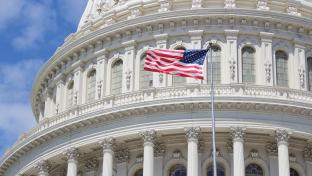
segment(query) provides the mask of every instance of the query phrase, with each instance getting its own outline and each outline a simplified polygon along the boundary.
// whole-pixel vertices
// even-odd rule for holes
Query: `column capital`
[[[67,158],[69,162],[72,161],[77,161],[77,160],[79,157],[80,156],[79,149],[74,147],[72,147],[68,149],[63,152],[63,153]]]
[[[303,154],[305,161],[312,162],[312,143],[306,143],[308,144],[304,147]]]
[[[150,130],[148,131],[140,132],[139,135],[143,138],[144,142],[144,146],[146,144],[154,144],[156,137],[156,131],[154,130]]]
[[[115,143],[116,140],[114,138],[110,137],[108,138],[106,138],[102,140],[99,142],[101,146],[102,147],[104,152],[113,151],[113,150]]]
[[[233,142],[238,141],[242,141],[242,142],[244,141],[244,137],[246,129],[247,128],[239,127],[232,127],[231,130],[231,135]]]
[[[35,164],[35,168],[38,169],[39,173],[39,175],[49,174],[48,173],[48,172],[51,167],[50,163],[48,161],[44,160],[40,160],[39,162]]]
[[[186,137],[189,143],[190,142],[196,142],[197,144],[200,135],[200,131],[201,131],[200,127],[187,127],[186,129],[185,127]]]
[[[290,136],[289,137],[290,132],[286,130],[282,129],[277,129],[275,132],[275,138],[277,142],[277,145],[284,144],[288,145],[288,141]]]

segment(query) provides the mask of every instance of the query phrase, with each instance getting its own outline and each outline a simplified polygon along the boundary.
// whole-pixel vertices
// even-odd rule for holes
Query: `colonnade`
[[[235,127],[231,129],[231,134],[233,145],[233,176],[245,176],[244,137],[246,129],[241,127]],[[187,176],[199,176],[198,164],[198,142],[200,135],[201,128],[197,127],[192,127],[188,128],[185,128],[185,132],[186,136],[188,149],[187,162]],[[155,141],[157,138],[157,134],[155,130],[150,130],[148,131],[140,132],[139,134],[143,140],[144,151],[143,162],[143,176],[154,176],[154,151]],[[279,176],[290,176],[289,165],[289,154],[288,147],[289,131],[279,129],[275,131],[275,138],[278,148],[278,166]],[[103,152],[103,167],[102,176],[112,176],[113,174],[114,147],[116,142],[114,138],[109,137],[100,141],[99,144],[101,145]],[[67,159],[67,176],[77,176],[78,159],[80,155],[78,148],[68,148],[63,154]],[[38,176],[49,176],[48,172],[50,167],[47,161],[43,160],[38,162],[35,167],[38,171]]]

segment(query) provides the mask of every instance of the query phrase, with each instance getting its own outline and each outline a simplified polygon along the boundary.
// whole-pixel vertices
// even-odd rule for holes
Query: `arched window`
[[[291,168],[290,169],[290,176],[299,176],[299,174],[295,169]]]
[[[74,89],[74,81],[70,81],[67,87],[67,96],[66,100],[67,108],[69,108],[73,105]]]
[[[95,100],[96,83],[96,70],[92,70],[92,71],[88,73],[87,78],[87,102],[90,102]]]
[[[308,82],[309,90],[312,91],[312,57],[308,57],[307,62],[307,68],[308,78]]]
[[[186,170],[185,166],[179,164],[177,165],[176,165],[170,168],[169,172],[169,176],[186,176],[187,172],[186,174]]]
[[[247,83],[254,84],[255,82],[255,50],[251,47],[244,47],[242,50],[242,81],[243,83]]]
[[[287,54],[283,51],[278,51],[275,53],[276,63],[276,84],[279,86],[287,87],[288,85],[288,59]]]
[[[141,57],[140,64],[139,82],[139,87],[140,89],[144,89],[151,88],[153,85],[153,73],[148,71],[146,71],[144,70],[145,62],[145,58],[147,54],[148,53],[144,52]]]
[[[185,77],[177,76],[173,76],[172,79],[173,82],[172,83],[173,86],[181,86],[185,85],[186,81],[186,78]],[[183,46],[178,46],[173,49],[175,50],[185,50],[187,49]]]
[[[139,170],[135,172],[134,176],[143,176],[143,169],[139,169]]]
[[[217,175],[220,176],[225,176],[225,169],[219,164],[217,164]],[[214,176],[213,173],[213,166],[209,166],[211,167],[208,167],[207,174],[207,176]]]
[[[116,94],[122,93],[122,80],[123,64],[122,60],[119,60],[115,62],[112,66],[111,84],[111,94],[115,95]]]
[[[206,54],[208,54],[207,65],[207,80],[209,85],[211,81],[210,67],[211,57],[212,54],[213,70],[213,80],[215,84],[219,84],[221,81],[221,48],[219,46],[215,45],[213,46],[212,47],[212,52],[210,55],[210,51]]]
[[[245,176],[264,176],[263,170],[259,165],[255,164],[249,164],[246,168],[245,172],[246,172]]]

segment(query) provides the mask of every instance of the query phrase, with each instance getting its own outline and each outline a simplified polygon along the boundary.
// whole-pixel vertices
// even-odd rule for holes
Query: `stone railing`
[[[17,149],[27,143],[27,139],[35,138],[38,133],[51,127],[87,114],[94,113],[101,110],[108,110],[112,108],[117,108],[126,105],[141,103],[152,105],[155,103],[160,104],[164,102],[174,104],[179,98],[180,102],[189,100],[188,98],[195,100],[198,98],[209,100],[211,90],[209,85],[187,85],[183,87],[176,87],[156,88],[138,91],[112,96],[108,96],[88,104],[78,105],[59,114],[42,120],[38,125],[26,134],[23,135],[9,151],[5,154],[5,158],[13,153]],[[257,98],[261,98],[261,102],[263,103],[275,101],[286,103],[294,102],[299,104],[302,103],[308,104],[308,108],[312,106],[312,93],[307,91],[303,91],[284,88],[273,87],[255,86],[248,86],[240,84],[230,85],[217,85],[215,88],[215,92],[216,102],[221,99],[228,99],[232,101],[234,97],[244,100],[249,101],[249,100],[256,101]],[[267,98],[267,101],[262,100]],[[134,105],[133,108],[138,107]],[[89,118],[91,116],[85,116]]]

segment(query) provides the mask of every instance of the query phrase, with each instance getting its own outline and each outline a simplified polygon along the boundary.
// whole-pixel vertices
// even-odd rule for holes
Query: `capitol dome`
[[[312,176],[312,3],[307,0],[108,0],[89,0],[76,32],[68,36],[50,59],[46,62],[33,83],[32,96],[32,107],[37,123],[35,127],[20,138],[5,154],[0,163],[0,176],[7,176],[174,176],[212,176],[212,135],[209,67],[206,60],[204,68],[204,80],[199,80],[143,71],[144,58],[148,49],[155,48],[178,49],[198,49],[205,48],[212,42],[214,49],[210,56],[214,64],[216,137],[218,176]]]

